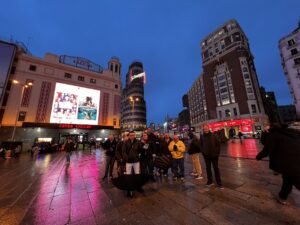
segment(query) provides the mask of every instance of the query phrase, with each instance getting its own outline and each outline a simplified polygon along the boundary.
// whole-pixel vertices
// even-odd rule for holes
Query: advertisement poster
[[[52,108],[51,112],[50,123],[62,123],[79,124],[83,124],[98,125],[98,119],[100,100],[100,91],[92,89],[71,85],[64,84],[60,83],[56,83]]]

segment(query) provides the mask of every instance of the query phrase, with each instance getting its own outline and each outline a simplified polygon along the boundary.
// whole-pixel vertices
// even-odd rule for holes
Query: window
[[[226,109],[225,112],[225,116],[227,117],[231,117],[231,113],[229,109]]]
[[[299,65],[300,63],[300,57],[295,59],[294,60],[295,65]]]
[[[95,84],[96,83],[96,79],[92,79],[91,77],[90,82],[91,83]]]
[[[115,89],[118,89],[118,84],[115,84]]]
[[[110,69],[112,72],[113,70],[113,64],[111,64]]]
[[[18,121],[25,121],[26,113],[27,112],[21,111],[20,110],[18,117]]]
[[[227,93],[227,88],[222,88],[221,90],[220,88],[220,93]]]
[[[221,99],[224,100],[224,99],[228,99],[228,94],[224,94],[226,95],[221,95]]]
[[[36,66],[34,65],[30,65],[29,68],[30,71],[36,71]]]
[[[223,87],[226,86],[226,82],[221,82],[220,84],[219,82],[219,87]]]
[[[256,106],[257,105],[253,104],[251,106],[252,113],[256,113],[257,111]]]
[[[237,109],[235,108],[233,108],[234,115],[237,116]]]
[[[249,93],[253,93],[253,89],[251,88],[247,88],[247,92]]]
[[[245,79],[250,79],[250,77],[248,73],[245,73],[244,76]]]
[[[298,52],[297,48],[295,48],[291,50],[291,55],[296,55]]]
[[[113,126],[116,126],[117,122],[117,121],[114,117],[113,122]]]
[[[218,80],[221,81],[225,80],[225,75],[220,75],[222,76],[218,76]]]
[[[68,73],[65,73],[64,76],[66,78],[70,78],[71,79],[72,78],[72,74]]]
[[[118,71],[118,65],[115,65],[115,73],[119,72]]]
[[[243,72],[248,72],[248,69],[245,67],[243,67],[242,71],[243,69]]]
[[[78,81],[84,81],[84,76],[78,76]]]
[[[291,46],[295,44],[295,41],[292,39],[291,38],[288,42],[288,45]]]

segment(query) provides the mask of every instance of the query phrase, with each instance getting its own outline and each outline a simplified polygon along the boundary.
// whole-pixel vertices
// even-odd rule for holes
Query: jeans
[[[126,163],[126,174],[129,175],[132,173],[132,170],[133,168],[134,174],[140,174],[140,162],[135,162],[137,163]]]
[[[300,189],[300,176],[290,176],[282,175],[282,185],[281,189],[279,193],[279,197],[285,200],[286,200],[288,196],[292,190],[293,186],[295,186],[299,191]]]
[[[184,177],[184,158],[181,158],[177,159],[173,158],[172,161],[172,170],[175,178],[176,177]],[[179,173],[178,170],[178,166],[179,168]]]
[[[218,157],[213,158],[205,157],[204,156],[205,160],[206,167],[207,173],[207,183],[209,184],[213,182],[213,180],[211,166],[212,165],[214,169],[215,177],[216,181],[218,185],[222,185],[220,174],[218,166]]]
[[[111,176],[112,177],[114,165],[115,160],[115,156],[106,156],[106,165],[104,177],[107,177],[108,176],[108,172],[109,172],[109,176]]]
[[[192,159],[193,167],[193,173],[197,173],[199,177],[200,176],[202,175],[202,170],[200,162],[200,153],[196,153],[191,155]]]

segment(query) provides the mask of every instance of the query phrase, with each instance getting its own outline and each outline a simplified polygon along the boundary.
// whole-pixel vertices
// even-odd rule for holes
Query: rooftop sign
[[[94,72],[101,73],[103,72],[103,68],[100,65],[96,64],[89,60],[84,58],[78,57],[74,57],[65,55],[61,55],[59,58],[59,62],[64,64],[72,66],[83,69],[88,70]]]

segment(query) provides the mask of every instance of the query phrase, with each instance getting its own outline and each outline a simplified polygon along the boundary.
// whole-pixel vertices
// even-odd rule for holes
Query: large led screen
[[[52,108],[51,112],[50,123],[56,123],[79,124],[85,124],[98,125],[98,119],[100,100],[100,91],[92,89],[71,85],[64,84],[60,83],[56,83]]]

